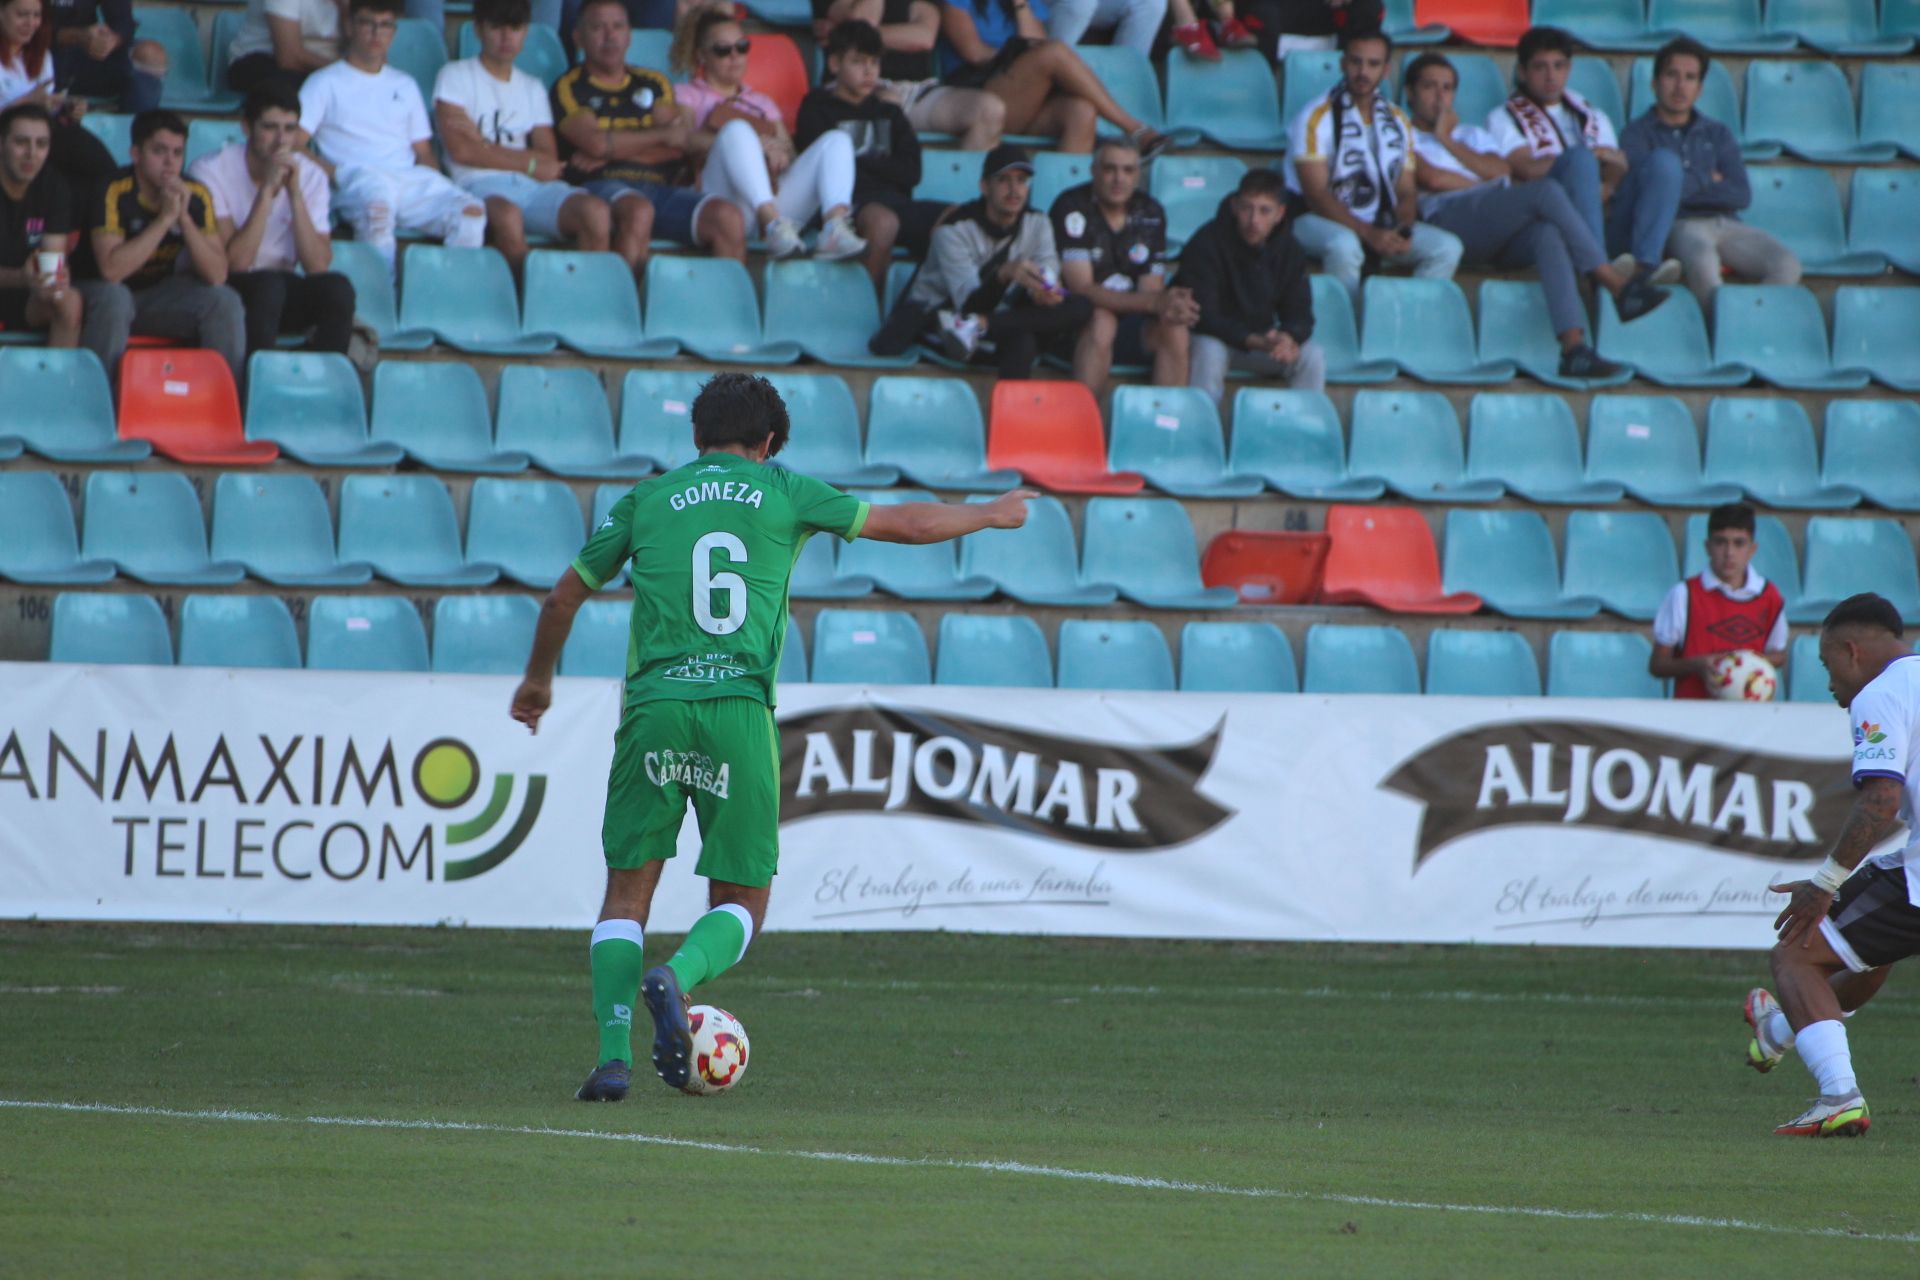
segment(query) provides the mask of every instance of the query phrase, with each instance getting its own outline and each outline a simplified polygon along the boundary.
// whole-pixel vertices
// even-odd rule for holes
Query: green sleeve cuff
[[[577,557],[572,561],[571,566],[574,571],[587,586],[593,591],[598,591],[605,584]]]
[[[871,503],[864,501],[860,501],[854,518],[843,536],[846,541],[851,542],[859,537],[868,518],[871,508]]]

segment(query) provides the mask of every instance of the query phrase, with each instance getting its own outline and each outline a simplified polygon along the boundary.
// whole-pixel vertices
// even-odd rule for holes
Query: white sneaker
[[[1613,258],[1609,264],[1617,274],[1628,280],[1632,279],[1638,269],[1638,262],[1631,253],[1623,253]]]
[[[805,246],[798,227],[793,220],[783,217],[777,217],[766,228],[764,236],[769,256],[778,261],[798,256],[805,252]]]
[[[1772,1043],[1765,1029],[1778,1006],[1773,996],[1765,988],[1757,987],[1749,992],[1744,1005],[1744,1014],[1752,1033],[1747,1050],[1747,1064],[1760,1073],[1770,1072],[1783,1058],[1786,1047]]]
[[[867,242],[856,233],[849,219],[842,215],[827,222],[815,245],[813,256],[817,259],[827,261],[840,261],[861,255],[867,250]]]
[[[977,316],[942,309],[938,314],[937,319],[943,351],[950,359],[964,363],[971,359],[984,332],[984,326]]]
[[[1671,285],[1680,282],[1683,276],[1683,269],[1679,259],[1667,258],[1660,262],[1651,274],[1650,283],[1657,285]]]
[[[1851,1137],[1863,1135],[1870,1126],[1869,1109],[1858,1089],[1843,1097],[1820,1097],[1809,1109],[1793,1120],[1775,1128],[1774,1133],[1782,1136],[1835,1137]]]

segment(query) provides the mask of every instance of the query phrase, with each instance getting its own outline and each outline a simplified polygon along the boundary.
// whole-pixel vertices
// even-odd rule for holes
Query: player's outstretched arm
[[[559,658],[580,606],[592,593],[573,568],[568,567],[543,602],[523,680],[516,690],[511,707],[512,718],[528,726],[530,731],[537,734],[539,720],[551,704],[551,682]]]
[[[987,503],[955,503],[923,502],[872,506],[859,537],[899,543],[922,544],[946,541],[989,528],[1019,529],[1026,521],[1028,500],[1039,496],[1035,491],[1018,488]]]

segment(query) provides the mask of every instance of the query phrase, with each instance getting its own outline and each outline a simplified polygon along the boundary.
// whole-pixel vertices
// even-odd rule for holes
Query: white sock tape
[[[598,922],[593,930],[591,945],[596,945],[603,941],[614,939],[624,939],[630,941],[637,947],[643,947],[643,932],[639,922],[629,919],[610,919]]]
[[[735,964],[743,956],[754,935],[754,926],[751,914],[745,907],[732,903],[720,905],[712,910],[733,915],[739,922],[743,930],[743,939],[739,953],[734,960]]]

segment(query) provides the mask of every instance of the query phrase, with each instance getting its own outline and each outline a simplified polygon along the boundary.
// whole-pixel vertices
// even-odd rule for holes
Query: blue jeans
[[[1341,283],[1349,292],[1357,315],[1362,305],[1361,275],[1365,258],[1365,248],[1357,234],[1338,222],[1310,213],[1299,216],[1293,223],[1293,236],[1303,251],[1320,260],[1323,270]],[[1456,235],[1425,221],[1414,223],[1407,252],[1382,260],[1382,266],[1411,268],[1415,278],[1452,279],[1464,249]]]
[[[1610,253],[1630,252],[1639,263],[1652,265],[1661,262],[1677,213],[1683,182],[1683,168],[1677,152],[1654,148],[1641,166],[1631,169],[1615,190],[1609,211],[1606,239]]]
[[[1591,150],[1582,145],[1565,150],[1549,171],[1546,178],[1559,184],[1564,189],[1576,212],[1586,224],[1595,243],[1605,244],[1606,238],[1602,210],[1600,173],[1597,159]]]
[[[1593,237],[1560,185],[1546,181],[1506,187],[1484,186],[1439,199],[1426,214],[1429,223],[1458,235],[1464,247],[1464,261],[1507,268],[1536,267],[1556,335],[1588,326],[1577,280],[1605,262],[1599,240]]]

